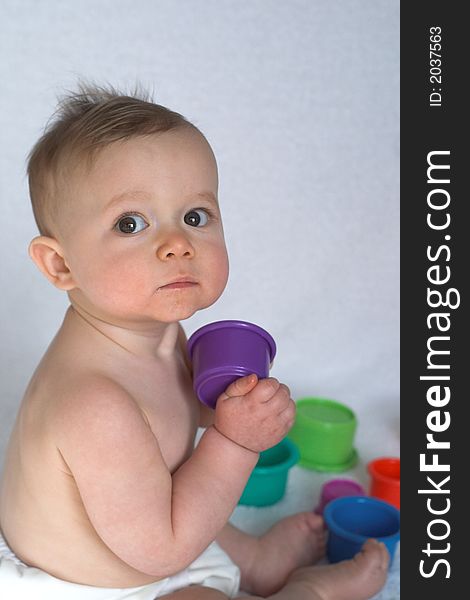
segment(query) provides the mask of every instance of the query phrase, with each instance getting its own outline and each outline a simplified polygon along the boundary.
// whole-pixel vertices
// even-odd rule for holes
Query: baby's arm
[[[226,396],[220,402],[220,433],[213,426],[205,432],[191,458],[171,477],[161,453],[158,442],[139,408],[130,395],[112,381],[101,379],[90,383],[63,399],[61,411],[57,421],[59,433],[58,448],[72,472],[88,515],[97,533],[108,547],[127,564],[146,574],[163,577],[173,574],[188,565],[213,541],[228,519],[258,458],[259,444],[274,443],[291,424],[291,410],[281,410],[286,404],[285,392],[272,395],[273,383],[265,383],[259,391],[275,400],[270,408],[268,399],[250,416],[241,418],[238,425],[231,426],[230,419],[237,412],[237,406],[233,415],[225,409],[233,404],[243,404],[243,398]],[[251,434],[239,435],[251,418]],[[262,428],[263,413],[268,432]],[[275,432],[273,422],[279,423]]]
[[[173,476],[173,523],[175,532],[181,530],[181,540],[185,539],[185,532],[190,531],[198,549],[196,556],[207,546],[208,541],[213,541],[227,522],[258,459],[258,453],[280,441],[291,427],[294,419],[295,407],[287,387],[272,379],[258,380],[256,375],[235,380],[219,398],[215,412],[214,425],[205,432],[192,456]]]

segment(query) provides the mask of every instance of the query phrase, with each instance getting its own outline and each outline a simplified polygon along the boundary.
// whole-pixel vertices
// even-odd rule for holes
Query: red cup
[[[371,478],[370,491],[370,495],[385,501],[400,509],[400,458],[392,457],[383,457],[370,461],[367,466],[369,474]]]

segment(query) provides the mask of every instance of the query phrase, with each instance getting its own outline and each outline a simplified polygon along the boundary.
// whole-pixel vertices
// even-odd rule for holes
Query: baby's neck
[[[77,327],[97,337],[102,341],[119,352],[124,351],[140,358],[156,359],[171,355],[174,353],[178,341],[179,327],[178,322],[168,323],[157,322],[146,328],[136,329],[98,318],[73,302],[67,312],[64,323],[69,321],[72,326]]]

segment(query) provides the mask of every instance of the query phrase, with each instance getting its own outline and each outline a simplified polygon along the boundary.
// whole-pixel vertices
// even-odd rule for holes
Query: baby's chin
[[[166,323],[177,322],[187,320],[199,311],[209,307],[214,304],[215,300],[214,301],[201,304],[196,306],[186,307],[180,307],[177,309],[166,311],[158,316],[157,320],[161,322]]]
[[[159,315],[158,320],[166,323],[180,321],[188,319],[201,310],[203,310],[213,305],[221,296],[224,288],[223,288],[211,293],[200,294],[196,297],[182,301],[170,303],[165,307],[159,306]]]

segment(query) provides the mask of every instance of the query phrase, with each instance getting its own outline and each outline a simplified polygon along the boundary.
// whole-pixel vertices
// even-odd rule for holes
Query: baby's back
[[[108,587],[128,587],[146,584],[156,579],[134,569],[116,556],[99,537],[88,516],[74,478],[61,453],[57,442],[60,436],[63,403],[73,388],[75,397],[81,398],[76,389],[86,390],[99,377],[118,385],[123,366],[116,369],[106,366],[115,363],[105,351],[100,357],[100,348],[95,345],[92,354],[83,351],[77,361],[77,345],[69,346],[66,326],[53,342],[31,380],[19,411],[9,442],[0,489],[0,523],[3,535],[17,556],[27,564],[38,567],[59,578],[79,583]],[[140,395],[143,415],[165,451],[165,460],[171,470],[186,460],[191,452],[197,427],[198,410],[187,393],[190,386],[189,376],[181,387],[181,372],[177,377],[170,367],[160,377],[163,390],[174,382],[171,419],[180,418],[179,436],[173,432],[165,439],[166,427],[163,410],[158,411],[158,393],[146,406],[146,393]],[[141,372],[138,378],[147,393],[152,386]],[[177,371],[181,366],[176,359],[174,367]],[[176,381],[168,383],[168,377]]]
[[[54,431],[48,422],[53,406],[42,398],[33,378],[20,409],[10,439],[7,451],[1,488],[0,503],[1,509],[0,520],[4,536],[16,554],[23,562],[43,569],[63,579],[68,568],[66,563],[74,564],[77,552],[85,551],[88,545],[93,552],[84,552],[82,556],[96,557],[97,540],[85,512],[74,480],[54,443]],[[60,558],[56,553],[60,547]],[[41,374],[40,368],[35,377]]]

